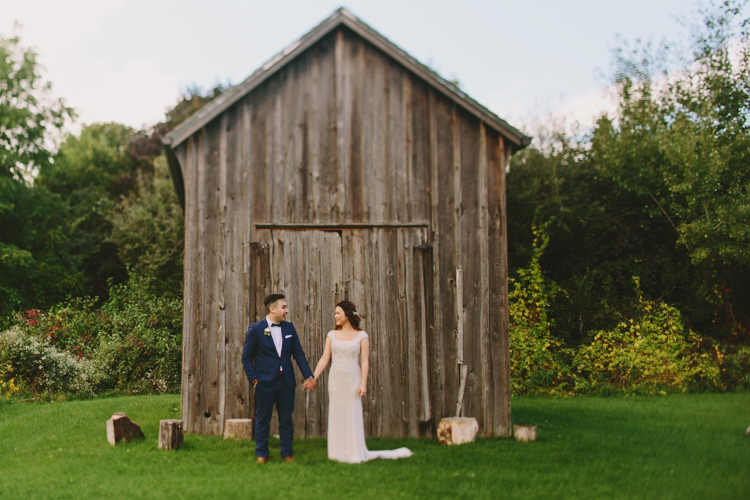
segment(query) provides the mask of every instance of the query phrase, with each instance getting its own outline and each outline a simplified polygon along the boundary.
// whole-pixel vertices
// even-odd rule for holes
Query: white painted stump
[[[516,440],[521,441],[535,441],[537,436],[537,427],[529,425],[513,425],[514,432],[514,436]]]
[[[122,441],[128,442],[134,439],[146,439],[139,425],[131,421],[129,417],[123,412],[116,412],[110,419],[106,421],[107,438],[109,442],[113,446]]]
[[[438,438],[440,443],[449,445],[462,444],[474,441],[478,430],[478,424],[475,418],[459,417],[453,418],[445,418],[441,420],[438,426]]]
[[[160,421],[160,429],[158,443],[158,448],[161,450],[176,450],[182,447],[184,439],[183,428],[183,424],[182,420],[170,419]]]
[[[252,440],[252,419],[229,419],[225,421],[223,437],[226,439],[233,439]]]

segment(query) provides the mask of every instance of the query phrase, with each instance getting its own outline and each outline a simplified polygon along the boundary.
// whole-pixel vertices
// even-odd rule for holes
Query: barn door
[[[432,274],[431,247],[426,244],[426,228],[372,228],[374,229],[342,231],[345,296],[355,303],[365,318],[362,327],[371,338],[369,393],[363,400],[365,427],[367,436],[401,437],[429,434],[430,423],[419,425],[430,420],[430,379],[432,372],[428,363],[432,352],[429,346],[432,304]],[[425,284],[425,269],[429,277]]]
[[[334,304],[345,299],[353,301],[365,319],[361,327],[371,336],[369,393],[363,400],[365,431],[368,436],[424,436],[424,423],[431,419],[432,370],[429,362],[431,358],[432,276],[431,247],[425,244],[426,230],[418,228],[376,228],[335,231],[295,230],[261,230],[257,232],[259,242],[251,243],[250,288],[250,317],[253,322],[265,317],[264,298],[271,293],[285,293],[290,311],[288,319],[293,322],[312,370],[322,355],[327,332],[334,329]],[[296,393],[294,423],[296,436],[325,436],[327,429],[327,372],[321,378],[317,390],[311,393],[301,390]],[[275,415],[270,433],[278,433]],[[295,367],[298,385],[304,381]]]
[[[262,301],[270,293],[285,293],[290,312],[287,319],[293,322],[312,371],[322,355],[327,332],[334,328],[334,305],[344,298],[342,275],[342,246],[340,233],[333,231],[289,231],[263,230],[257,232],[259,242],[251,244],[252,254],[251,272],[257,277],[252,284],[251,301],[251,321],[260,321],[267,313]],[[301,437],[313,437],[324,436],[327,428],[327,377],[323,375],[316,390],[310,393],[301,389],[303,378],[295,367],[295,373],[299,388],[296,392],[294,419],[295,435]],[[278,433],[277,418],[275,412],[271,425],[271,435]]]

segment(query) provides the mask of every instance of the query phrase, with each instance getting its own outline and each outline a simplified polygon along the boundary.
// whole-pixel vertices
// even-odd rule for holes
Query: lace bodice
[[[360,370],[359,364],[361,348],[361,340],[368,337],[366,332],[362,331],[354,338],[349,341],[342,341],[337,339],[334,331],[330,331],[328,335],[332,341],[331,345],[332,351],[332,370],[337,369],[349,371],[355,369]]]

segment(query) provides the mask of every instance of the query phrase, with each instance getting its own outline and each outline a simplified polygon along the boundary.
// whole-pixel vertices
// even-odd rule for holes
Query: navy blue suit
[[[246,332],[242,356],[242,363],[249,381],[258,380],[255,390],[255,435],[257,456],[267,458],[269,454],[268,445],[269,428],[274,405],[276,406],[279,423],[279,431],[281,454],[285,457],[292,457],[293,422],[294,398],[296,383],[292,365],[293,357],[305,378],[313,377],[294,326],[289,322],[281,321],[282,343],[281,356],[277,352],[272,336],[263,332],[269,325],[266,318],[251,325]],[[279,376],[283,367],[283,377]]]

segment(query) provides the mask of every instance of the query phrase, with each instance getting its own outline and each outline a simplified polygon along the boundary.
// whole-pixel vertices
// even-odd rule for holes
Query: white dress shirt
[[[271,331],[271,335],[279,357],[281,356],[282,346],[282,330],[280,326],[271,326],[273,322],[272,322],[270,318],[266,317],[267,322]],[[283,368],[280,370],[283,371]]]

